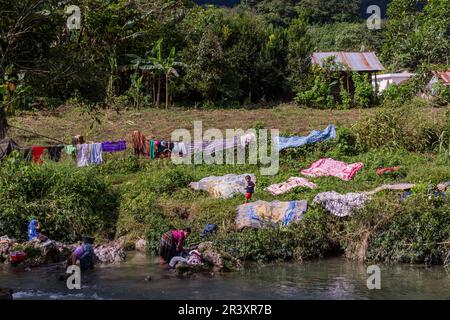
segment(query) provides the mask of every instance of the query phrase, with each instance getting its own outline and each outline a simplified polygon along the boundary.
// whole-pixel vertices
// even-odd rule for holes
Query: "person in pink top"
[[[181,230],[171,230],[163,234],[160,243],[160,248],[159,252],[160,258],[160,264],[163,264],[164,262],[169,263],[173,257],[178,255],[183,252],[183,244],[184,240],[188,237],[191,232],[191,228],[186,228]]]

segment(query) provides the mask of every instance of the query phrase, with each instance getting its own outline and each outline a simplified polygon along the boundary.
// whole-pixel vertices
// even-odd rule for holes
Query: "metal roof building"
[[[335,58],[335,62],[342,64],[348,67],[351,71],[364,72],[374,72],[386,70],[377,57],[374,52],[316,52],[312,54],[311,59],[313,63],[322,66],[323,62],[326,58],[334,56]]]

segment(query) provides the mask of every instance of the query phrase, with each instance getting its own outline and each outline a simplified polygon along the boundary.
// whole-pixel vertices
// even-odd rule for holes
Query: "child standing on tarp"
[[[248,203],[250,199],[251,199],[254,192],[255,187],[255,183],[251,180],[251,176],[247,175],[245,178],[246,182],[246,186],[245,188],[246,192],[245,199],[246,199],[245,203]]]

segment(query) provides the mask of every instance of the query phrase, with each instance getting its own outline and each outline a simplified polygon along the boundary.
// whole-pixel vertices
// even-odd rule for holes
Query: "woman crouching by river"
[[[188,237],[191,232],[191,228],[186,228],[181,230],[171,230],[163,234],[160,243],[160,248],[159,252],[160,258],[160,264],[169,263],[173,257],[178,255],[183,252],[183,244],[184,240]]]

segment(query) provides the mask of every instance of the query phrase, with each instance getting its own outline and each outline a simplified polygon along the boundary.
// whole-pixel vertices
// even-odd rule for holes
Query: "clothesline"
[[[47,136],[33,131],[29,130],[14,126],[10,124],[8,124],[8,127],[15,128],[15,129],[30,133],[34,134],[35,135],[41,136],[41,137],[55,141],[56,141],[65,145],[67,143],[58,139]]]

